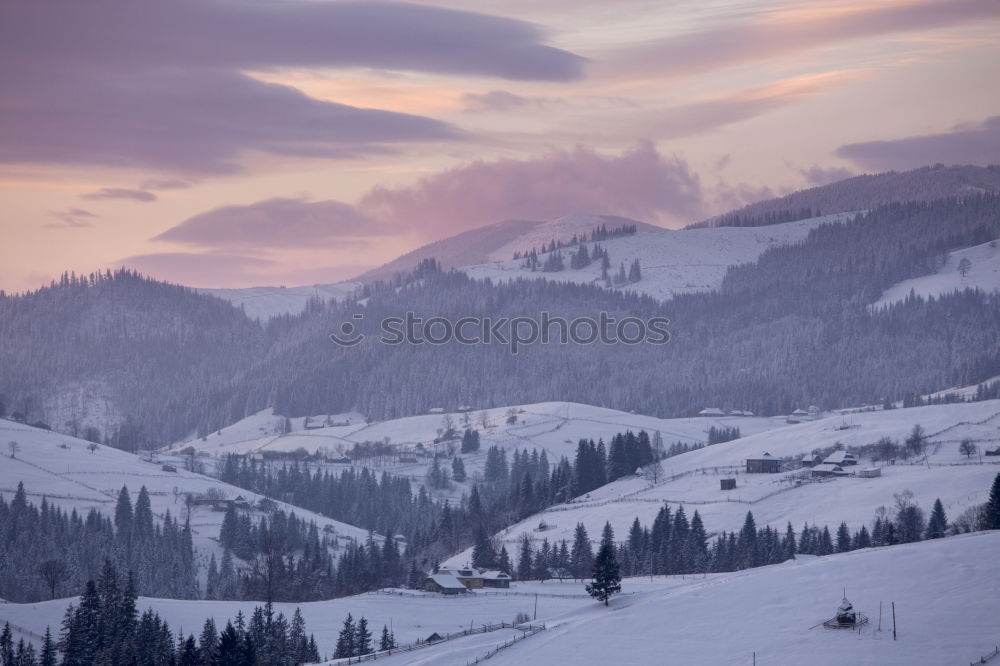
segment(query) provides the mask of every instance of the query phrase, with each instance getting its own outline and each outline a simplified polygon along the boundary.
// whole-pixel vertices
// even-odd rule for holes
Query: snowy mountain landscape
[[[981,0],[574,2],[267,0],[94,3],[0,3],[0,565],[0,666],[229,666],[722,664],[734,666],[1000,664],[1000,87],[1000,4]]]

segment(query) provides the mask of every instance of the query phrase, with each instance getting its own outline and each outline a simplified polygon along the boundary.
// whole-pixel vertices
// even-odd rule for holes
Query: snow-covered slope
[[[563,456],[573,459],[579,438],[607,439],[624,430],[660,432],[666,447],[678,440],[689,443],[706,442],[709,427],[739,427],[742,434],[759,433],[786,426],[784,418],[726,416],[671,419],[663,419],[570,402],[548,402],[485,410],[490,427],[484,429],[481,424],[482,410],[470,411],[467,416],[472,427],[481,430],[481,447],[479,453],[463,456],[470,475],[484,466],[486,449],[495,444],[511,453],[516,449],[537,449],[545,452],[553,465]],[[235,453],[274,451],[292,451],[303,447],[308,453],[344,451],[359,442],[388,440],[392,443],[412,447],[419,443],[427,450],[445,449],[447,445],[433,445],[445,420],[450,420],[455,428],[463,430],[466,413],[428,414],[369,424],[359,414],[321,415],[310,417],[310,424],[315,427],[327,422],[346,424],[305,430],[305,418],[291,419],[292,432],[279,435],[282,418],[268,410],[247,418],[201,440],[192,439],[173,445],[173,451],[189,446],[214,456]],[[380,469],[421,479],[429,466],[429,460],[422,459],[416,463],[399,463],[388,460],[371,462],[381,465]],[[509,409],[516,410],[517,424],[505,423]]]
[[[342,282],[340,283],[286,287],[280,286],[266,286],[237,289],[196,289],[196,291],[214,296],[232,302],[235,306],[243,308],[249,317],[265,320],[272,317],[284,314],[297,314],[304,311],[307,301],[311,298],[318,297],[325,301],[338,300],[351,296],[361,284],[356,282]]]
[[[948,254],[945,263],[936,273],[903,281],[887,289],[875,304],[876,307],[890,304],[904,300],[911,292],[920,297],[937,296],[969,288],[974,288],[989,291],[1000,290],[1000,243],[992,241],[983,244],[955,251]],[[968,260],[967,271],[964,277],[958,269],[964,260]]]
[[[321,653],[331,654],[342,619],[348,614],[365,617],[376,631],[390,623],[401,643],[500,621],[510,622],[518,612],[533,613],[537,591],[537,619],[547,630],[501,651],[490,662],[496,664],[748,664],[756,657],[758,664],[965,664],[991,652],[1000,636],[996,620],[1000,590],[1000,532],[983,532],[906,545],[862,550],[731,573],[624,579],[622,593],[607,608],[584,596],[581,582],[514,583],[508,595],[428,596],[364,595],[304,604],[275,604],[276,610],[289,615],[300,606],[309,631],[315,633]],[[381,657],[376,662],[390,666],[406,664],[464,666],[518,633],[506,629],[449,641],[413,652]],[[241,610],[247,615],[255,603],[142,599],[138,608],[153,607],[174,629],[197,634],[206,616],[223,623]],[[38,603],[0,605],[0,619],[33,633],[14,632],[27,638],[58,627],[69,599]],[[832,616],[845,590],[856,609],[871,618],[861,632],[828,630],[814,625]],[[896,606],[897,640],[892,640],[892,601]],[[879,603],[883,605],[879,632]]]
[[[529,220],[508,220],[470,230],[423,246],[401,256],[385,265],[367,272],[355,279],[362,281],[391,278],[394,274],[411,270],[423,259],[434,258],[446,269],[483,263],[500,259],[510,259],[516,251],[524,251],[549,243],[554,240],[567,242],[574,236],[589,236],[592,230],[602,225],[612,228],[626,224],[634,225],[642,231],[659,229],[652,225],[620,217],[584,214],[573,214],[547,221]]]
[[[613,598],[609,608],[595,604],[546,620],[547,630],[499,652],[489,663],[497,666],[531,664],[705,664],[743,666],[749,664],[800,664],[840,666],[844,664],[967,664],[991,654],[1000,640],[1000,627],[997,623],[1000,593],[1000,532],[993,531],[912,544],[856,551],[726,574],[710,575],[659,588],[629,578],[622,587],[627,591],[635,583],[638,594]],[[844,591],[856,610],[869,616],[869,622],[859,631],[826,629],[818,624],[834,615]],[[463,666],[469,657],[455,652],[461,641],[427,650],[418,663],[440,666]],[[380,660],[387,666],[414,663],[402,655]],[[893,602],[897,632],[893,638]]]
[[[639,259],[643,279],[624,288],[662,299],[667,299],[680,294],[718,289],[729,266],[755,261],[766,249],[798,242],[804,239],[810,230],[821,224],[839,222],[851,219],[855,213],[842,213],[788,223],[761,227],[729,227],[642,231],[633,235],[614,238],[600,243],[609,253],[612,278],[623,262],[627,271],[633,260]],[[532,271],[522,267],[523,261],[511,259],[513,250],[528,250],[532,245],[515,247],[511,244],[489,262],[462,268],[472,278],[505,281],[521,278],[541,278],[561,282],[602,284],[600,261],[582,269],[569,269],[568,264],[570,247],[562,250],[568,268],[558,272]],[[543,263],[546,254],[538,257]]]
[[[107,446],[100,446],[91,452],[87,441],[5,420],[0,420],[0,435],[5,449],[0,464],[0,491],[9,501],[19,482],[23,482],[30,501],[37,504],[45,496],[51,502],[67,510],[75,509],[84,515],[92,508],[113,516],[117,494],[123,485],[127,485],[133,500],[142,485],[149,491],[154,516],[162,517],[168,511],[175,517],[186,518],[185,494],[201,495],[213,488],[229,499],[242,495],[252,503],[261,497],[212,478],[184,470],[179,460],[162,457],[150,461]],[[217,542],[223,514],[206,506],[192,507],[191,520],[195,548],[207,557],[212,553],[222,554]],[[365,539],[367,531],[288,505],[282,505],[285,510],[294,510],[299,517],[314,521],[322,528],[328,525],[342,538]],[[8,444],[11,440],[19,445],[15,457],[9,457]],[[177,472],[163,471],[164,462],[176,466]]]
[[[967,458],[958,451],[960,440],[971,439],[982,450],[1000,446],[1000,400],[829,416],[815,421],[773,429],[663,460],[663,473],[658,483],[638,477],[626,477],[566,504],[551,507],[510,527],[497,536],[513,554],[522,533],[534,540],[571,541],[576,523],[583,523],[594,540],[607,520],[622,535],[635,517],[648,526],[663,503],[684,504],[689,515],[697,508],[710,533],[740,529],[747,510],[753,511],[757,524],[784,528],[789,520],[797,531],[806,522],[835,528],[844,520],[853,531],[870,522],[878,506],[894,506],[894,495],[909,489],[926,513],[936,498],[941,498],[949,517],[955,518],[971,505],[984,502],[1000,464],[996,457]],[[846,477],[810,483],[807,470],[768,474],[745,474],[745,460],[767,452],[776,458],[798,458],[817,448],[830,447],[839,442],[846,447],[867,445],[886,435],[900,443],[917,423],[925,429],[930,441],[927,458],[883,466],[881,478]],[[736,478],[737,488],[729,491],[720,490],[720,478]],[[450,558],[449,563],[463,563],[470,558],[469,550]],[[871,461],[862,460],[858,468],[871,466]],[[543,520],[547,528],[537,529]]]

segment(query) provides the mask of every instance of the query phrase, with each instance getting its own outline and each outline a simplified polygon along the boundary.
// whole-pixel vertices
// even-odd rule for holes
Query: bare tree
[[[977,453],[978,449],[976,445],[969,439],[965,439],[961,441],[959,448],[959,452],[969,458],[976,453]]]
[[[57,559],[47,559],[39,565],[38,573],[50,590],[50,599],[55,599],[56,587],[62,582],[69,578],[69,573],[67,565],[61,560]]]
[[[968,274],[971,268],[972,263],[967,257],[963,257],[958,265],[958,272],[962,278],[965,278]]]
[[[94,453],[99,447],[99,445],[95,442],[90,442],[92,443],[88,444],[87,449],[92,453]]]
[[[484,430],[488,429],[491,425],[491,421],[489,413],[487,410],[483,410],[478,414],[478,419],[480,424]]]
[[[20,451],[20,446],[17,441],[11,440],[8,444],[8,448],[10,452],[10,457],[15,458],[18,451]]]

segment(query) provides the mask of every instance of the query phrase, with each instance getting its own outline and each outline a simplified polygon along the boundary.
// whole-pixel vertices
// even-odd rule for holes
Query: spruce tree
[[[50,628],[47,626],[44,636],[39,661],[39,666],[56,666],[58,658],[56,645],[53,639]]]
[[[384,624],[379,644],[379,650],[382,651],[390,650],[395,648],[395,642],[393,634],[389,631],[388,627]]]
[[[944,537],[947,529],[947,521],[946,514],[940,499],[935,500],[927,526],[925,534],[925,539],[935,539]]]
[[[577,523],[574,533],[574,539],[570,559],[570,568],[574,577],[582,579],[592,571],[594,558],[592,549],[588,534],[583,523]]]
[[[984,515],[985,529],[1000,529],[1000,473],[998,473],[995,478],[990,492],[988,500],[984,508]]]
[[[610,597],[621,591],[621,578],[619,566],[616,555],[613,531],[608,521],[604,528],[600,547],[594,561],[592,582],[586,585],[585,589],[591,596],[607,605]]]
[[[356,626],[356,631],[354,643],[354,656],[361,656],[366,655],[372,652],[372,634],[368,628],[368,623],[366,617],[361,617]]]
[[[355,656],[355,643],[356,631],[353,616],[349,613],[345,619],[336,644],[334,658],[343,658]]]

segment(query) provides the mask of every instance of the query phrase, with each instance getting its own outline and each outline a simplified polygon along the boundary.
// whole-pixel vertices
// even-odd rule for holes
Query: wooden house
[[[725,491],[728,490],[732,490],[736,488],[736,478],[726,478],[720,480],[721,490]]]
[[[842,467],[829,463],[824,463],[814,466],[811,470],[811,477],[822,477],[847,476],[848,472],[844,471]]]
[[[881,468],[867,468],[858,470],[857,476],[861,478],[875,478],[881,476]]]
[[[456,577],[449,574],[432,574],[425,579],[424,588],[426,591],[435,592],[446,595],[453,595],[467,593],[469,589],[460,581]]]
[[[505,572],[499,571],[486,571],[481,574],[484,587],[495,588],[509,588],[511,580],[511,576]]]
[[[746,461],[746,473],[776,473],[781,472],[782,465],[782,461],[765,452],[758,458],[748,458]]]

